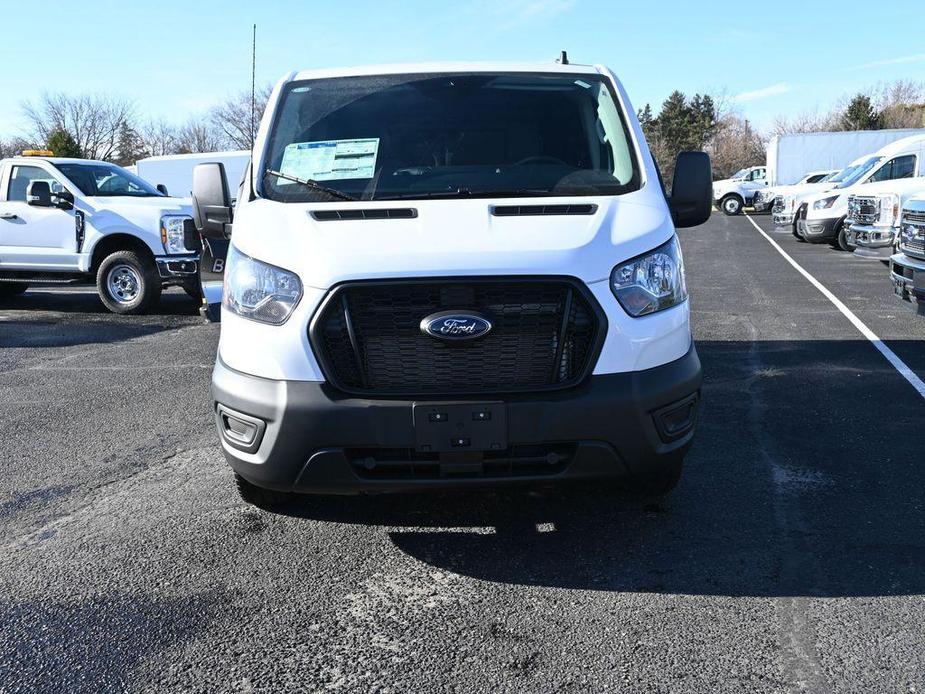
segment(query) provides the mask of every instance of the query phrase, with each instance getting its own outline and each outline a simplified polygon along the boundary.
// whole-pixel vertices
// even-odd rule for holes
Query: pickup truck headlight
[[[836,195],[817,200],[813,204],[813,209],[818,210],[831,208],[833,206],[840,196]]]
[[[187,216],[177,215],[170,215],[161,217],[161,240],[166,254],[184,254],[194,252],[186,248],[185,241],[184,222],[192,218]]]
[[[300,300],[302,293],[302,285],[297,275],[287,270],[262,262],[243,254],[232,245],[229,249],[226,263],[222,305],[225,310],[245,318],[268,324],[279,325],[286,321]]]
[[[643,316],[675,306],[686,300],[688,296],[684,273],[682,253],[676,235],[670,241],[652,251],[615,267],[611,276],[611,289],[623,308],[630,316],[637,317]]]

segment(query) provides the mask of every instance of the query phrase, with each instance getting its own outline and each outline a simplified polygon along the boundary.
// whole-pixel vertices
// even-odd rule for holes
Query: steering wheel
[[[556,157],[547,155],[533,155],[525,158],[515,163],[514,166],[537,164],[554,164],[568,167],[568,164],[562,160]]]

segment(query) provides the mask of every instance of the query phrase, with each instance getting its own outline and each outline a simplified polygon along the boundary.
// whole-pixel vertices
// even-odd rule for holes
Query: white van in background
[[[200,163],[218,162],[224,165],[233,198],[242,179],[250,158],[250,152],[245,150],[220,152],[169,155],[149,157],[135,162],[134,173],[155,186],[161,185],[172,195],[179,197],[189,197],[192,191],[193,169]]]
[[[849,196],[855,193],[863,194],[866,184],[925,176],[925,134],[896,141],[876,152],[855,176],[831,190],[807,196],[796,214],[796,235],[809,243],[828,243],[842,250],[850,250],[847,234],[850,226],[846,224]]]

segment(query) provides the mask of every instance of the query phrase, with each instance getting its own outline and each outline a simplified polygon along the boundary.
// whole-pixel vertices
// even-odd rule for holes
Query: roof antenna
[[[563,65],[568,65],[569,63],[567,52],[564,50],[560,52],[560,56],[557,58],[556,62]]]

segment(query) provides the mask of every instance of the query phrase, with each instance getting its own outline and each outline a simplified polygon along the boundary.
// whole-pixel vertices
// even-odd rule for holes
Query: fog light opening
[[[661,409],[654,414],[654,418],[660,437],[667,442],[679,439],[691,431],[696,423],[699,400],[699,394],[693,394],[683,400]]]
[[[265,428],[265,422],[257,418],[237,412],[219,404],[217,408],[217,416],[220,431],[224,440],[234,447],[247,452],[253,452],[258,448]]]

